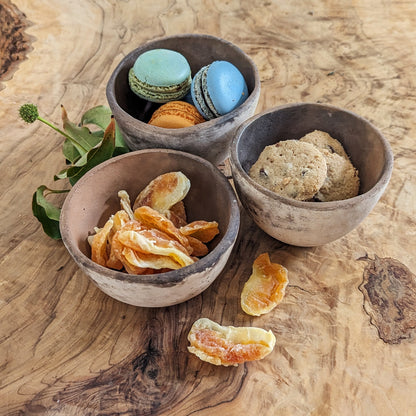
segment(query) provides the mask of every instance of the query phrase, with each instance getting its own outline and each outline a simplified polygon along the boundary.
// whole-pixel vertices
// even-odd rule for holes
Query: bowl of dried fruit
[[[393,155],[388,142],[373,124],[356,114],[330,105],[310,103],[295,103],[274,108],[256,115],[241,125],[232,143],[230,161],[235,187],[242,204],[258,226],[271,236],[285,243],[298,246],[318,246],[335,240],[347,234],[359,225],[371,211],[385,191],[391,176],[393,165]]]
[[[183,302],[201,293],[220,275],[231,253],[238,234],[240,217],[236,196],[226,177],[211,163],[200,157],[178,151],[165,149],[148,149],[129,153],[108,160],[85,174],[70,191],[62,207],[60,225],[62,239],[68,251],[83,272],[106,294],[120,301],[133,305],[147,307],[163,307]]]
[[[153,40],[139,46],[123,58],[114,70],[107,84],[106,91],[108,102],[126,142],[131,150],[139,150],[149,148],[170,148],[198,155],[218,165],[228,157],[230,144],[237,128],[241,123],[254,114],[260,96],[260,77],[255,63],[242,49],[228,41],[214,36],[202,34],[182,34]]]

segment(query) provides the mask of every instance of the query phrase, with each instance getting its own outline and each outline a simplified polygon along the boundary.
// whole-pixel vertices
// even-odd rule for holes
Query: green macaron
[[[191,70],[188,62],[183,55],[175,51],[167,49],[154,49],[145,52],[138,57],[133,66],[129,71],[128,79],[131,90],[139,97],[152,102],[159,103],[164,103],[174,100],[180,100],[189,92],[192,80],[191,77]]]

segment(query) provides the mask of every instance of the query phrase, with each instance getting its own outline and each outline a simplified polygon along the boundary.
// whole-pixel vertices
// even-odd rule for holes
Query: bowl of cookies
[[[71,256],[83,272],[106,294],[127,304],[145,307],[163,307],[183,302],[201,293],[220,275],[230,256],[239,231],[240,214],[236,196],[228,180],[214,165],[200,157],[179,151],[167,149],[151,149],[131,152],[108,160],[86,173],[74,186],[66,198],[61,211],[60,228],[63,242]]]
[[[188,152],[204,158],[215,164],[221,164],[229,155],[229,148],[236,129],[241,123],[254,114],[260,94],[260,81],[258,71],[252,59],[236,45],[215,36],[199,34],[184,34],[154,40],[140,46],[125,56],[115,69],[108,82],[106,92],[109,105],[128,146],[132,151],[150,148],[167,148]]]
[[[277,107],[254,116],[241,125],[232,143],[230,161],[235,187],[242,204],[257,225],[271,236],[287,244],[306,247],[323,245],[338,239],[356,228],[371,211],[387,187],[393,169],[393,155],[389,144],[378,129],[368,121],[356,114],[330,105],[311,103],[296,103]]]

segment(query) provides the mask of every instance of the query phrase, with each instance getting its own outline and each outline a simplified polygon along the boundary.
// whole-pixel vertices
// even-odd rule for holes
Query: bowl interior
[[[202,67],[209,64],[215,60],[226,60],[234,64],[242,73],[247,83],[249,94],[254,90],[256,82],[256,78],[251,59],[239,48],[227,41],[208,35],[196,35],[190,34],[164,38],[150,42],[136,49],[126,56],[115,71],[114,84],[113,90],[115,95],[115,99],[122,110],[137,119],[147,123],[153,113],[161,104],[151,103],[136,96],[131,90],[128,84],[128,72],[133,65],[139,55],[149,50],[157,48],[162,48],[174,50],[184,55],[191,67],[192,77]]]
[[[209,245],[210,253],[195,264],[210,256],[217,245],[228,244],[223,238],[230,232],[236,235],[229,241],[234,243],[239,224],[239,217],[238,206],[233,191],[227,180],[220,171],[208,162],[198,157],[177,151],[159,149],[132,152],[106,161],[89,172],[75,185],[66,199],[61,213],[61,229],[63,241],[74,258],[80,257],[82,262],[90,267],[101,267],[90,261],[90,248],[86,237],[93,232],[94,226],[102,227],[111,214],[120,209],[119,199],[117,195],[119,190],[126,190],[130,196],[132,204],[140,191],[152,180],[158,175],[172,171],[181,171],[191,180],[191,188],[184,201],[188,222],[195,220],[218,221],[220,232]],[[117,272],[102,268],[115,275],[123,275],[127,277],[126,273]]]
[[[330,106],[315,104],[302,103],[297,105],[283,106],[254,117],[246,122],[239,130],[236,142],[236,155],[243,170],[247,173],[258,158],[265,146],[273,144],[281,140],[298,139],[315,129],[324,131],[342,143],[354,166],[358,169],[360,178],[360,194],[367,192],[375,186],[391,162],[392,157],[388,143],[377,129],[366,120],[350,112]]]

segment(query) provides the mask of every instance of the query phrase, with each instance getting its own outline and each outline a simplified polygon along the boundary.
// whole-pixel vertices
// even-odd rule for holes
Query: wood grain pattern
[[[387,342],[368,314],[371,306],[362,287],[369,275],[367,259],[389,259],[407,273],[409,284],[397,286],[414,312],[416,296],[414,290],[416,231],[416,158],[413,147],[416,134],[416,79],[415,74],[416,10],[412,2],[370,0],[365,2],[335,1],[214,0],[108,1],[13,0],[13,4],[32,24],[23,30],[33,43],[26,59],[19,62],[11,76],[1,80],[3,87],[0,93],[1,232],[0,245],[0,415],[242,415],[412,415],[416,406],[416,349],[413,335],[399,342]],[[52,176],[62,168],[61,137],[38,122],[27,126],[16,117],[19,106],[27,101],[36,103],[44,117],[59,124],[61,103],[67,108],[70,118],[77,120],[86,109],[105,102],[105,83],[122,56],[149,39],[186,32],[210,33],[228,39],[249,54],[258,66],[263,86],[257,111],[288,102],[310,101],[330,103],[356,112],[373,122],[391,143],[395,156],[395,167],[387,191],[369,216],[358,228],[340,240],[321,247],[304,249],[284,245],[261,232],[243,212],[240,237],[226,270],[204,294],[178,306],[159,309],[141,309],[122,304],[104,295],[77,269],[61,243],[46,238],[31,212],[31,195],[41,183],[65,188],[66,183],[53,183]],[[204,316],[226,325],[254,325],[273,330],[278,340],[274,351],[266,359],[232,368],[217,367],[202,362],[186,351],[186,336],[194,320]],[[257,254],[268,251],[272,261],[282,263],[289,271],[289,284],[283,302],[269,314],[256,318],[243,314],[238,298]],[[389,314],[392,331],[413,333],[414,321],[402,329]],[[375,293],[372,306],[384,298]],[[383,287],[387,294],[393,293],[388,285]],[[380,268],[373,278],[379,283]]]

